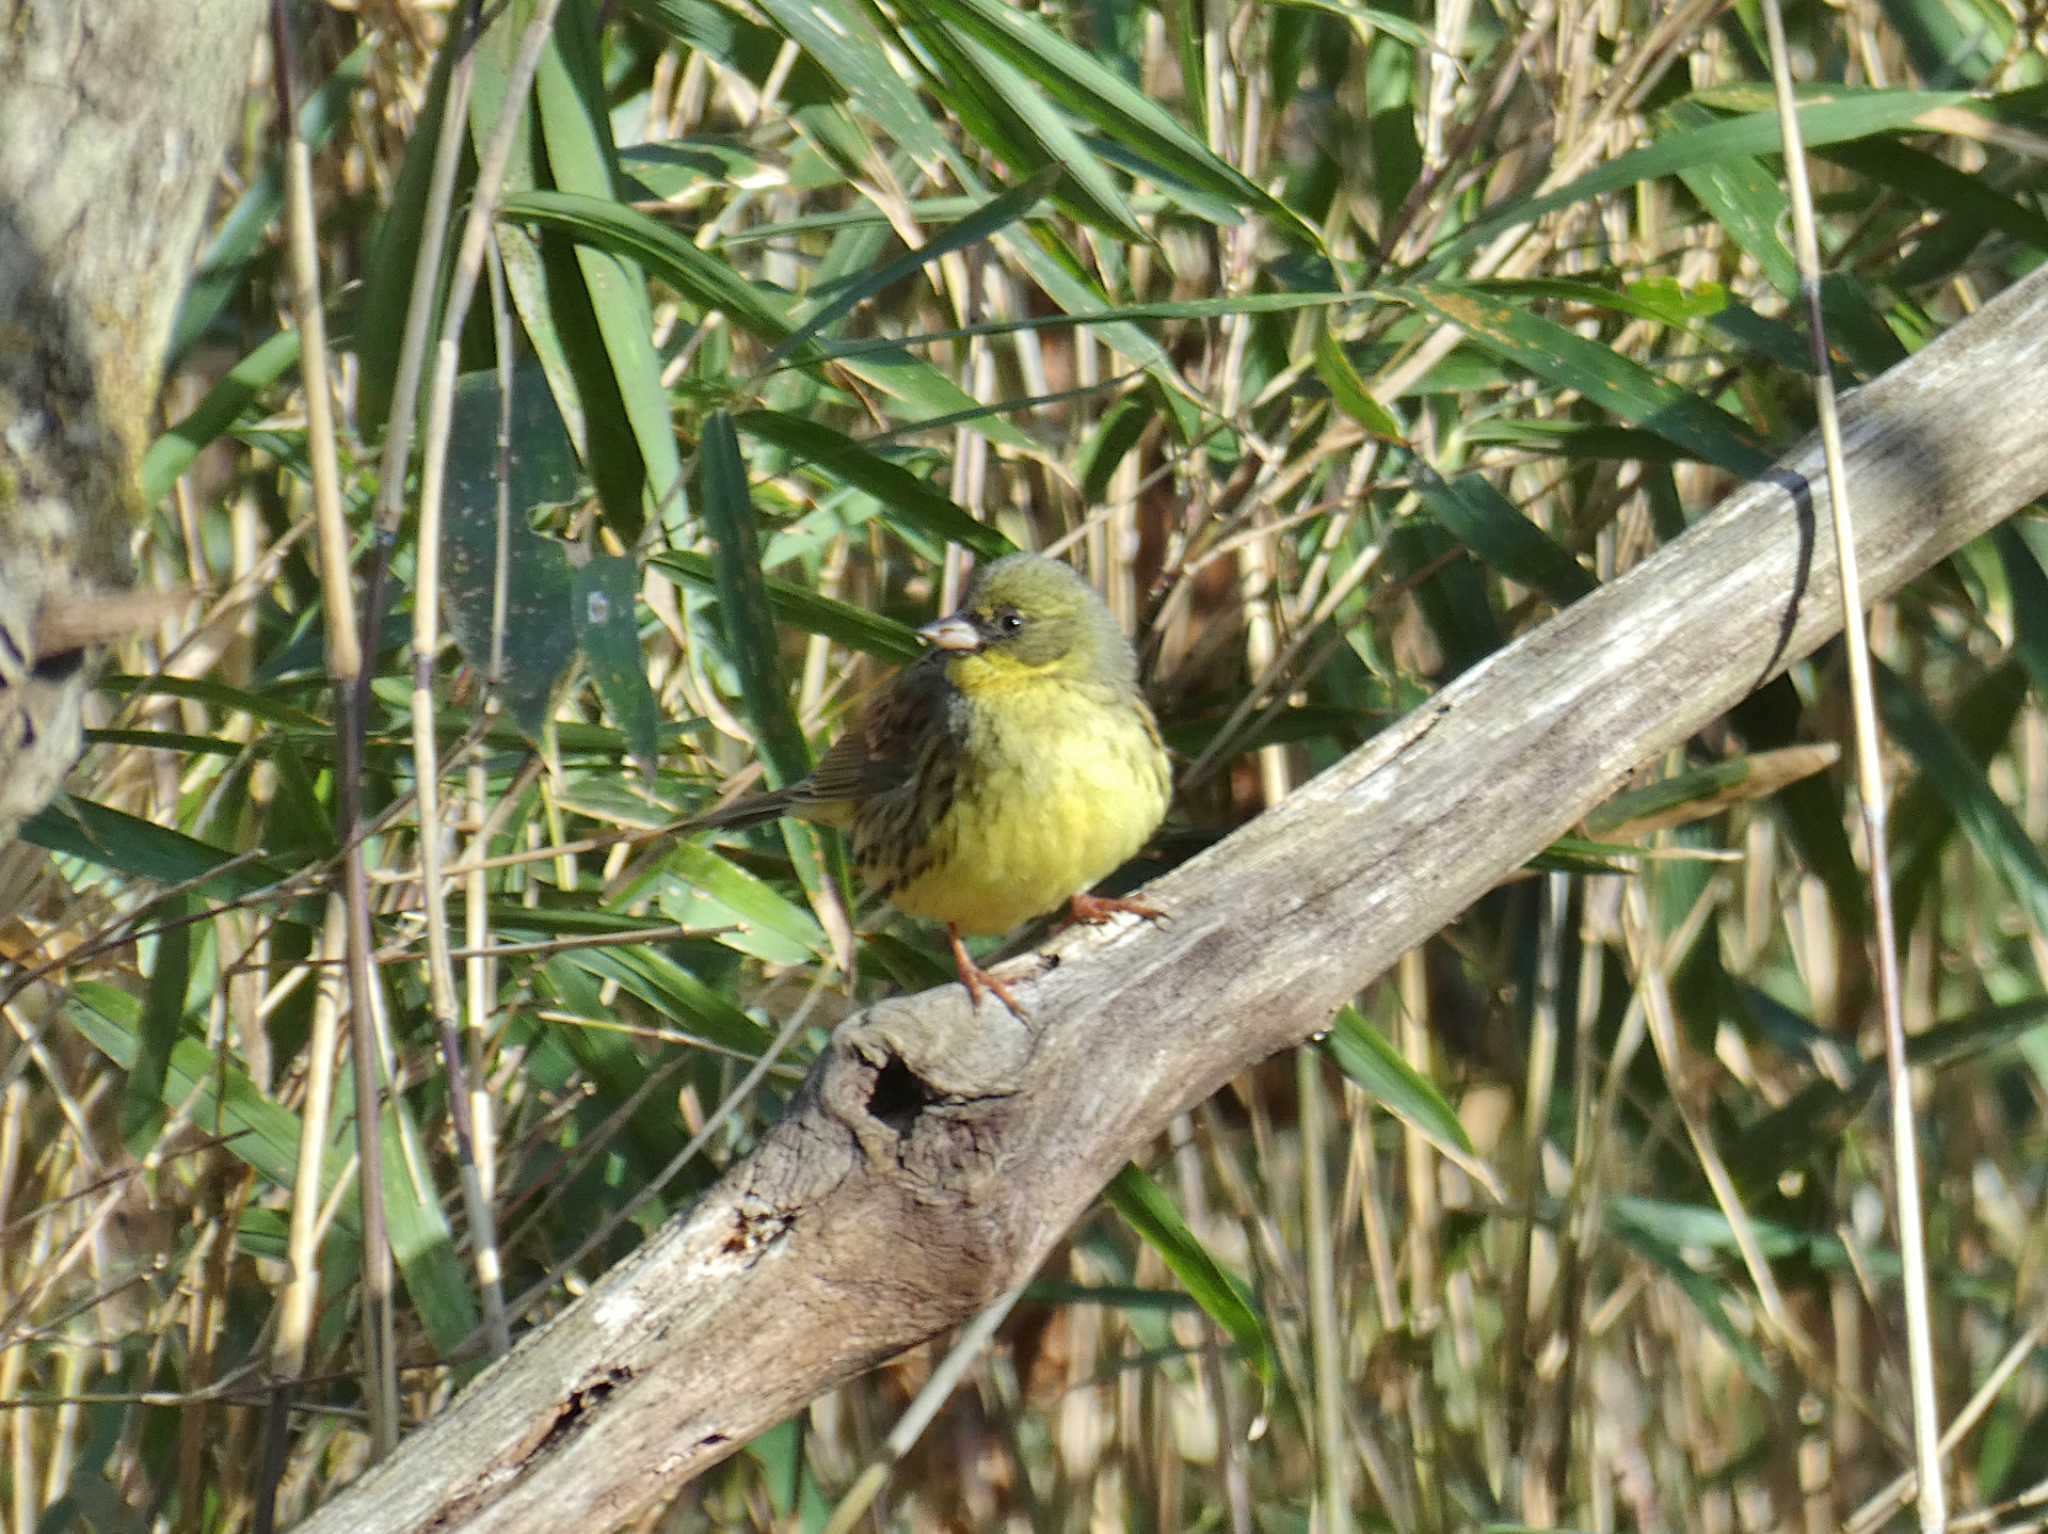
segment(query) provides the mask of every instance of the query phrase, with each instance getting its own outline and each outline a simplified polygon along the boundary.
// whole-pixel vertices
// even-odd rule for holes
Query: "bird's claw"
[[[968,993],[971,1007],[979,1012],[984,993],[992,992],[1020,1022],[1029,1025],[1030,1019],[1006,982],[980,966],[970,956],[957,929],[949,924],[948,933],[959,979]]]
[[[1099,896],[1083,893],[1070,896],[1069,913],[1061,927],[1077,924],[1102,924],[1118,914],[1130,913],[1152,921],[1164,920],[1169,915],[1166,911],[1139,900]]]

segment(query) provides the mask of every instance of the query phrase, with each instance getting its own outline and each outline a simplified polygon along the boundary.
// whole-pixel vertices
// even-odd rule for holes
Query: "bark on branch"
[[[91,681],[85,655],[93,643],[146,629],[157,610],[112,601],[129,583],[127,542],[142,511],[136,472],[147,439],[166,341],[237,106],[262,13],[250,0],[189,0],[170,23],[156,0],[78,0],[8,7],[0,22],[0,563],[0,853],[21,821],[50,801],[81,748],[81,705]],[[0,877],[0,912],[14,893]]]
[[[1277,808],[1147,890],[1173,917],[1157,926],[1073,935],[1014,965],[1030,1029],[993,1003],[971,1017],[957,986],[881,1005],[841,1029],[802,1092],[757,1151],[576,1305],[533,1334],[382,1464],[303,1525],[307,1532],[610,1529],[832,1386],[968,1317],[1028,1273],[1118,1169],[1178,1114],[1255,1061],[1320,1029],[1334,1009],[1601,802],[1643,760],[1688,736],[1754,688],[1765,668],[1807,655],[1838,628],[1838,595],[1818,450],[1808,443],[1663,551],[1494,656]],[[1848,402],[1844,426],[1867,590],[1883,596],[2048,488],[2048,271],[2039,272]],[[1820,531],[1802,587],[1800,522],[1817,516]]]

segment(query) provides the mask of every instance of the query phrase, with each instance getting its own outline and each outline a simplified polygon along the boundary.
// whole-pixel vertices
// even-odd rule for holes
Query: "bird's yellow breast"
[[[977,679],[960,693],[965,702],[950,801],[934,820],[921,848],[870,870],[869,879],[895,906],[917,917],[953,923],[966,933],[1004,933],[1099,881],[1139,851],[1164,816],[1170,793],[1170,768],[1145,705],[1133,694],[1058,678],[1028,677]]]

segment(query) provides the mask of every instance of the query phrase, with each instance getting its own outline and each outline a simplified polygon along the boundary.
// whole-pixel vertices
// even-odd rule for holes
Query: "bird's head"
[[[1093,681],[1128,687],[1136,686],[1136,660],[1131,646],[1097,593],[1068,565],[1034,554],[1015,554],[999,559],[978,572],[959,611],[918,631],[934,647],[949,653],[948,676],[956,686],[967,692],[1037,680]]]

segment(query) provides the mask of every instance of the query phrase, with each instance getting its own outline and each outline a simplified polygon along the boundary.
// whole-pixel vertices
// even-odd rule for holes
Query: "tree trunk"
[[[80,748],[80,705],[89,686],[91,642],[121,631],[107,616],[109,600],[129,585],[128,540],[143,511],[136,483],[170,328],[237,107],[247,95],[246,68],[264,14],[259,0],[15,0],[0,13],[0,503],[0,847],[54,795]]]

